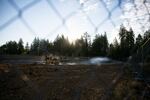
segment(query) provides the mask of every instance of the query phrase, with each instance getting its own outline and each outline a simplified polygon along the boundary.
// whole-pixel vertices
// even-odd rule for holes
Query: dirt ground
[[[0,67],[0,100],[53,100],[100,100],[103,96],[105,94],[105,90],[110,86],[120,72],[121,70],[121,64],[113,64],[97,66],[95,65],[57,65],[59,66],[51,65],[28,64],[28,65],[23,64],[17,65],[5,64],[1,64]]]

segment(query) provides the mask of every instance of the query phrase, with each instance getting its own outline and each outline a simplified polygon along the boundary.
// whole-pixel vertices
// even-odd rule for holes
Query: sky
[[[47,39],[53,41],[57,36],[62,34],[67,37],[70,41],[74,41],[75,39],[80,38],[83,33],[88,32],[92,40],[96,34],[102,34],[107,33],[108,41],[113,43],[114,38],[118,36],[119,27],[122,24],[127,27],[132,27],[135,32],[135,35],[149,29],[150,27],[150,0],[146,0],[144,4],[141,2],[144,0],[0,0],[0,45],[2,45],[8,41],[13,40],[18,41],[21,37],[26,45],[26,42],[32,43],[33,39],[36,37]]]

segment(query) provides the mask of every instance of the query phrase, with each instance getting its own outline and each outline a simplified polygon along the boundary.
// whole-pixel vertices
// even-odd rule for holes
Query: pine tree
[[[24,51],[23,41],[20,37],[18,44],[18,54],[22,54]]]
[[[28,42],[27,41],[25,48],[25,53],[28,54],[29,54],[30,49],[29,46]]]

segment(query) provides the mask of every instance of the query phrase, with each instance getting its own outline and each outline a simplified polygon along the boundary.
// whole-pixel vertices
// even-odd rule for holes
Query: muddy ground
[[[124,69],[124,64],[120,63],[113,64],[91,65],[49,65],[33,63],[34,64],[11,63],[7,63],[1,62],[0,67],[0,100],[124,100],[150,100],[150,89],[148,85],[141,81],[137,81],[133,80],[132,76],[129,69]],[[35,59],[37,59],[36,56]]]
[[[0,67],[0,100],[53,100],[99,100],[104,95],[105,89],[109,87],[115,79],[118,74],[120,73],[121,69],[121,65],[117,65],[113,64],[109,65],[94,66],[88,65],[63,65],[59,66],[51,65],[21,65],[1,64]]]

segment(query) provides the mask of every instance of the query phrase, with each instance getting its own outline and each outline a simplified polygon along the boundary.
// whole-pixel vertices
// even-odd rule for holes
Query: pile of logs
[[[46,64],[55,65],[59,65],[60,64],[60,60],[59,56],[50,55],[46,55],[45,58],[45,60]]]

